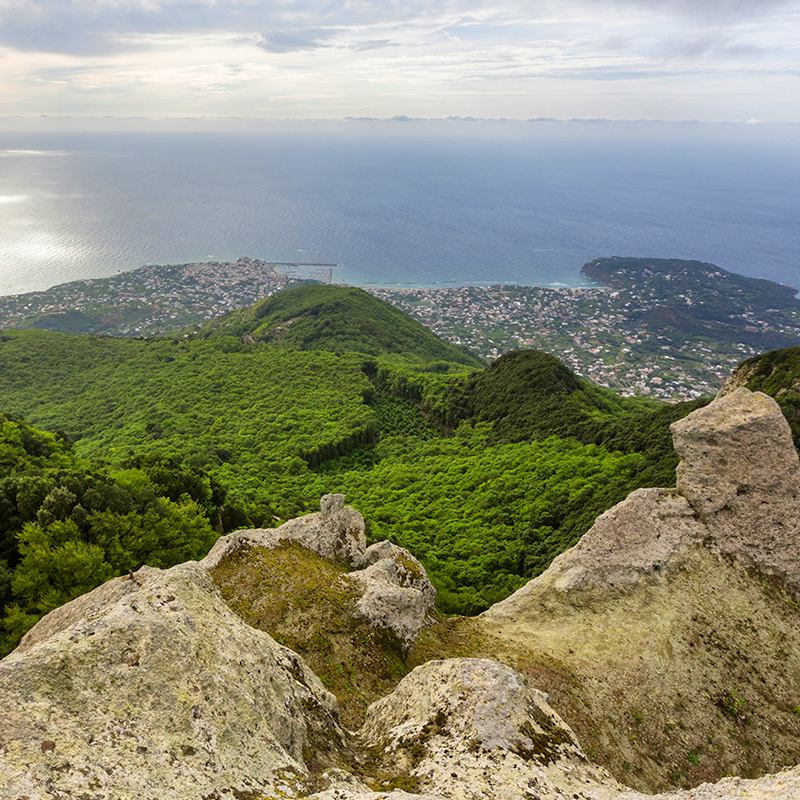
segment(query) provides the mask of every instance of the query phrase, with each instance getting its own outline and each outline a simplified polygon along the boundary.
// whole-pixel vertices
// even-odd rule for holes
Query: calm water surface
[[[276,261],[335,262],[334,280],[358,284],[443,285],[507,282],[544,285],[585,285],[578,271],[591,257],[617,255],[688,258],[712,262],[726,269],[795,285],[800,284],[800,150],[797,137],[784,132],[722,131],[628,126],[496,126],[483,130],[367,123],[291,130],[279,127],[258,134],[78,133],[0,134],[0,294],[20,293],[80,278],[108,276],[149,263],[178,263],[249,256]]]

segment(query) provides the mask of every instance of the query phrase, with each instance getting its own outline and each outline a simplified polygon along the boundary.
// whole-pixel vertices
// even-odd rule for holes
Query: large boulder
[[[744,510],[765,498],[772,503],[787,502],[796,503],[800,494],[800,461],[792,440],[791,432],[777,403],[768,395],[741,387],[671,425],[674,447],[681,460],[676,471],[678,491],[704,519],[726,507]]]
[[[677,490],[688,502],[704,526],[705,543],[713,552],[734,557],[766,574],[778,576],[795,591],[800,591],[800,459],[794,446],[790,429],[777,403],[768,395],[742,387],[722,397],[671,426],[675,448],[681,458],[677,471]]]
[[[434,607],[436,592],[420,562],[406,550],[388,541],[383,541],[370,546],[358,561],[362,568],[348,574],[347,578],[359,586],[362,593],[356,604],[357,612],[375,626],[390,630],[395,634],[406,652],[412,647],[422,629],[433,622]]]
[[[405,677],[394,692],[371,706],[357,739],[370,755],[378,779],[391,774],[393,782],[406,775],[406,786],[420,792],[456,800],[487,798],[563,797],[592,788],[622,789],[606,772],[589,764],[570,728],[550,706],[547,695],[529,686],[523,676],[504,664],[484,659],[461,658],[427,662]]]
[[[228,554],[240,547],[254,545],[272,547],[282,542],[292,541],[331,560],[338,560],[353,565],[362,558],[366,548],[366,537],[363,516],[350,506],[345,506],[345,496],[341,494],[329,494],[321,498],[321,511],[293,519],[274,529],[250,529],[237,531],[219,539],[202,563],[209,569],[213,568]]]
[[[432,622],[436,592],[423,567],[408,551],[387,541],[377,543],[367,548],[363,516],[351,507],[344,505],[344,495],[332,494],[321,497],[321,511],[291,520],[275,529],[255,529],[241,530],[220,538],[201,564],[211,571],[242,550],[253,548],[276,548],[287,542],[293,542],[328,559],[343,563],[354,569],[345,576],[360,593],[355,610],[374,626],[391,632],[399,641],[403,650],[408,651],[422,629]]]
[[[118,578],[52,612],[33,628],[19,648],[0,663],[0,797],[13,798],[91,797],[95,800],[154,799],[291,794],[306,785],[311,770],[334,764],[347,749],[345,733],[339,724],[336,701],[297,655],[246,624],[225,605],[206,570],[194,561],[164,571],[144,567],[131,578]]]
[[[570,604],[581,603],[580,592],[599,589],[600,593],[630,589],[643,579],[656,577],[675,568],[692,547],[705,547],[715,554],[732,556],[767,574],[778,576],[800,592],[800,462],[786,421],[772,397],[740,388],[671,425],[675,447],[682,460],[677,469],[677,489],[639,489],[597,518],[594,525],[574,547],[558,556],[544,573],[483,614],[486,618],[513,617],[528,606],[555,601],[558,595],[569,593]]]

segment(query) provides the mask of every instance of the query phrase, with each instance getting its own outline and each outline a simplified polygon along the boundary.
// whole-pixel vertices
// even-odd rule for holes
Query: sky
[[[0,117],[50,117],[334,119],[361,117],[560,119],[678,120],[800,123],[800,0],[428,0],[17,0],[0,0]]]

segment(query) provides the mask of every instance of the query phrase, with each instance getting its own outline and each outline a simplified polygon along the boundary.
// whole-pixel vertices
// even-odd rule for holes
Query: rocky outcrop
[[[49,615],[33,629],[20,647],[0,663],[0,797],[13,798],[91,797],[118,800],[125,798],[174,798],[271,795],[295,792],[308,776],[310,764],[333,764],[347,748],[345,733],[339,725],[336,701],[297,655],[244,623],[222,600],[206,570],[193,561],[164,571],[144,567],[130,578],[117,578]]]
[[[800,719],[793,710],[800,692],[800,470],[785,420],[772,399],[740,388],[672,426],[675,447],[681,457],[677,489],[640,489],[601,516],[575,547],[559,556],[544,573],[476,619],[451,622],[431,632],[441,637],[434,651],[438,656],[461,652],[460,640],[478,642],[472,653],[504,659],[547,692],[597,762],[609,768],[617,778],[651,790],[695,783],[732,773],[753,777],[796,762]]]
[[[789,426],[776,402],[768,395],[739,388],[672,425],[675,448],[681,459],[677,472],[677,490],[688,502],[702,523],[707,546],[714,552],[735,557],[768,574],[778,575],[800,592],[800,464]]]
[[[371,625],[393,632],[405,652],[412,646],[420,631],[431,622],[436,592],[421,564],[406,550],[387,541],[366,547],[365,525],[362,515],[344,503],[344,494],[323,495],[320,512],[293,519],[275,529],[259,529],[241,530],[220,538],[201,564],[211,571],[242,548],[274,548],[286,542],[293,542],[328,559],[342,562],[355,569],[344,576],[361,592],[355,608]]]
[[[206,559],[163,571],[143,567],[134,577],[116,579],[46,616],[0,665],[0,796],[33,800],[75,796],[96,800],[297,797],[318,800],[431,800],[793,800],[800,795],[800,767],[776,771],[795,760],[800,724],[800,611],[790,592],[800,587],[800,465],[782,417],[770,400],[740,388],[672,427],[681,461],[677,489],[641,489],[602,516],[576,547],[559,557],[543,575],[477,619],[450,619],[427,634],[444,651],[489,651],[495,657],[427,660],[367,710],[363,726],[352,734],[339,723],[337,702],[298,655],[244,622],[223,600],[210,574],[263,559],[265,572],[251,575],[254,586],[283,564],[286,570],[268,586],[303,592],[304,580],[325,585],[332,621],[346,605],[372,626],[392,632],[406,649],[428,621],[435,593],[418,561],[388,541],[366,548],[363,520],[339,495],[323,497],[322,511],[272,530],[241,531],[220,539]],[[777,772],[754,781],[732,778],[667,795],[644,795],[626,788],[595,760],[638,787],[676,785],[666,763],[680,766],[698,784],[709,775],[768,766]],[[297,624],[314,611],[297,604]],[[247,613],[264,616],[266,607],[254,602]],[[344,639],[361,638],[345,626]],[[247,571],[233,571],[232,583]]]
[[[347,575],[348,579],[356,583],[363,592],[356,605],[358,613],[375,626],[393,631],[402,644],[403,649],[407,652],[413,645],[421,629],[432,622],[436,591],[421,564],[407,550],[384,540],[369,547],[357,562],[362,568]]]
[[[485,612],[487,619],[514,616],[549,592],[572,593],[571,602],[579,602],[575,593],[586,590],[627,590],[643,579],[672,570],[692,547],[703,546],[720,555],[732,556],[768,574],[778,575],[800,592],[800,463],[788,426],[776,402],[766,395],[740,388],[671,425],[675,448],[681,458],[677,471],[677,489],[638,489],[622,502],[600,516],[576,546],[557,557],[543,574],[523,587],[518,592]]]
[[[419,791],[440,797],[463,800],[476,798],[551,797],[594,788],[604,794],[617,784],[607,773],[589,764],[572,731],[552,709],[545,694],[528,686],[523,676],[503,664],[488,660],[460,658],[426,663],[408,675],[391,695],[373,704],[358,735],[359,743],[371,754],[379,773],[406,777]]]
[[[208,569],[212,569],[227,555],[243,546],[273,547],[282,542],[292,541],[329,559],[342,561],[353,566],[362,558],[366,548],[365,524],[362,515],[344,503],[345,497],[341,494],[324,495],[321,501],[321,511],[290,520],[276,529],[254,529],[240,530],[220,538],[201,563]]]
[[[725,508],[744,513],[761,502],[770,502],[772,514],[780,503],[797,503],[800,493],[800,462],[793,444],[790,430],[777,403],[769,396],[759,392],[754,393],[743,387],[719,398],[709,405],[674,423],[672,429],[675,449],[681,460],[677,468],[677,488],[703,520]]]

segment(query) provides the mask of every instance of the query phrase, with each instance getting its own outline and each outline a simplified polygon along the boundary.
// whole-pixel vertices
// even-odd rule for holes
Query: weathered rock
[[[792,440],[791,432],[777,403],[769,396],[759,392],[754,393],[743,387],[717,399],[709,405],[672,424],[674,447],[681,459],[676,472],[678,490],[703,519],[724,508],[746,508],[763,499],[751,497],[754,493],[773,503],[785,501],[796,502],[800,493],[800,461]]]
[[[244,544],[271,547],[283,541],[293,541],[329,559],[342,561],[354,566],[362,557],[366,548],[365,524],[362,515],[351,507],[344,505],[344,494],[324,495],[321,501],[321,511],[290,520],[275,529],[255,529],[241,530],[220,538],[201,564],[211,570],[228,554]]]
[[[297,655],[243,622],[224,604],[206,570],[193,561],[165,571],[143,568],[134,579],[118,578],[50,614],[32,630],[21,647],[0,663],[0,796],[38,798],[89,796],[97,800],[193,798],[229,793],[294,791],[307,778],[309,759],[322,766],[346,750],[346,735],[339,725],[336,701]]]
[[[397,636],[405,652],[411,647],[422,629],[431,622],[436,592],[421,564],[406,550],[387,541],[377,543],[367,548],[363,515],[344,504],[344,494],[324,495],[321,501],[321,512],[294,519],[275,529],[257,529],[241,530],[220,538],[201,564],[210,570],[221,564],[225,559],[243,548],[255,547],[274,548],[284,542],[291,541],[332,560],[342,561],[358,569],[346,575],[363,593],[357,602],[357,612],[374,626],[390,631]]]
[[[642,794],[635,792],[626,792],[616,800],[793,800],[800,797],[800,766],[795,768],[756,779],[749,780],[738,777],[727,777],[714,784],[705,783],[692,789],[653,795]]]
[[[780,576],[796,590],[800,590],[800,460],[793,444],[790,428],[777,404],[770,396],[741,387],[672,425],[675,448],[681,458],[677,471],[677,490],[686,498],[705,526],[705,543],[713,552],[738,558],[763,572]]]
[[[521,588],[508,599],[492,606],[483,616],[489,617],[519,614],[519,603],[530,597],[539,597],[552,590],[559,594],[570,594],[570,602],[579,602],[576,593],[595,588],[605,591],[630,589],[644,577],[666,569],[693,544],[702,542],[705,532],[685,498],[665,489],[638,489],[623,501],[598,517],[594,525],[574,547],[558,556],[544,573]]]
[[[571,730],[549,705],[547,695],[528,686],[521,674],[495,661],[461,658],[428,662],[407,675],[392,694],[370,706],[364,726],[358,733],[359,742],[373,755],[378,771],[398,776],[405,775],[423,793],[460,800],[470,798],[562,797],[564,793],[599,789],[602,797],[621,787],[605,772],[589,764]]]
[[[365,566],[358,571],[349,573],[346,577],[362,587],[363,594],[357,602],[357,611],[374,626],[390,630],[398,637],[405,651],[410,649],[422,629],[433,621],[434,607],[436,592],[421,564],[407,550],[384,540],[369,547],[358,563]]]
[[[483,614],[487,618],[514,617],[532,604],[548,603],[548,595],[570,593],[570,603],[580,603],[579,591],[592,589],[611,590],[630,589],[643,579],[672,569],[693,546],[705,546],[718,555],[734,556],[766,573],[778,575],[800,591],[800,463],[788,426],[774,399],[741,388],[671,425],[675,447],[681,458],[676,489],[639,489],[601,516],[574,547],[558,556],[544,573]]]

